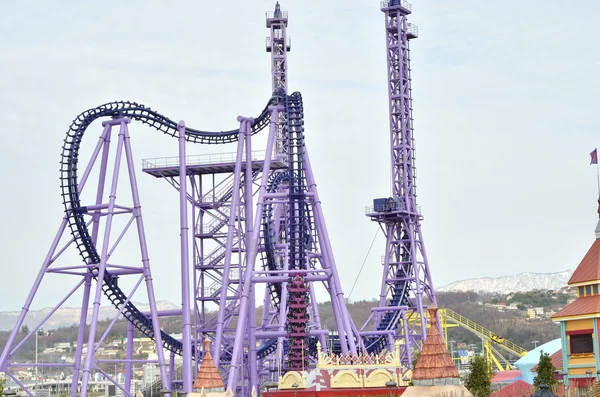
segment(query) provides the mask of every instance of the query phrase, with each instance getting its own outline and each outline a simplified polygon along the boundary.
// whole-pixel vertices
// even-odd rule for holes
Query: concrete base
[[[472,394],[462,385],[447,385],[443,386],[410,386],[403,392],[402,397],[421,397],[425,396],[430,397],[472,397]]]

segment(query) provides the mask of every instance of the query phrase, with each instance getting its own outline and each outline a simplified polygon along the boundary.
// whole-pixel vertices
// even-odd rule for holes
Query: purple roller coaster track
[[[324,351],[342,353],[393,351],[397,339],[402,339],[402,362],[407,370],[411,365],[411,350],[419,347],[425,336],[426,318],[423,313],[427,302],[435,304],[435,296],[420,229],[421,213],[415,201],[409,50],[409,39],[417,37],[416,28],[405,21],[411,6],[405,1],[382,1],[387,44],[393,197],[375,200],[367,215],[379,224],[387,237],[380,300],[367,324],[360,331],[354,324],[347,309],[304,136],[303,103],[299,92],[288,94],[287,55],[292,46],[287,31],[288,15],[277,4],[273,13],[267,13],[266,24],[270,31],[265,48],[271,54],[272,94],[258,117],[238,117],[239,128],[217,132],[188,128],[183,121],[176,122],[145,106],[132,102],[111,102],[87,110],[77,116],[69,128],[62,147],[60,175],[64,217],[0,359],[0,368],[30,396],[35,395],[11,372],[20,365],[18,351],[60,306],[76,293],[82,294],[80,323],[72,372],[72,397],[87,395],[91,372],[100,372],[127,396],[132,396],[133,365],[152,361],[133,359],[133,338],[136,331],[155,341],[160,378],[151,388],[168,396],[173,391],[189,393],[204,354],[204,337],[212,338],[213,356],[228,389],[238,395],[247,396],[286,371],[308,369],[315,363],[318,342]],[[144,160],[142,171],[171,184],[179,194],[180,203],[182,310],[161,312],[157,309],[129,129],[135,120],[179,140],[178,157]],[[73,281],[73,287],[22,341],[17,337],[39,287],[48,286],[47,275],[53,273]],[[119,383],[100,365],[111,361],[95,357],[118,318],[128,319],[127,346],[124,383]],[[329,293],[336,326],[332,333],[322,326],[314,291],[319,284]],[[235,144],[235,153],[216,157],[187,156],[189,144]],[[87,128],[100,118],[104,127],[88,162],[80,161],[80,147]],[[181,316],[182,336],[179,340],[160,330],[160,316]],[[99,336],[98,324],[101,301],[109,301],[117,310],[107,330]],[[121,263],[117,249],[136,240],[140,257],[133,263]],[[142,313],[132,302],[143,283],[151,311]],[[264,151],[253,151],[253,136],[266,129],[268,137]],[[78,252],[81,262],[65,266],[63,257],[67,251]],[[120,170],[126,170],[129,190],[119,184]],[[128,291],[121,289],[125,279],[134,287]],[[175,355],[183,358],[180,370],[175,365]],[[263,306],[262,318],[257,318],[257,306]],[[60,367],[66,364],[36,364]],[[86,164],[81,174],[79,164]]]

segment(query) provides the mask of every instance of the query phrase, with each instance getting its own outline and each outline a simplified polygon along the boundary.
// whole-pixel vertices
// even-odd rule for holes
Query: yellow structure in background
[[[448,347],[448,328],[457,327],[461,327],[469,331],[483,340],[483,347],[487,360],[499,371],[510,370],[510,364],[500,351],[501,350],[511,354],[516,357],[521,357],[527,354],[527,350],[521,347],[501,336],[450,309],[445,308],[438,310],[439,317],[447,349]],[[420,319],[419,315],[413,315],[408,321],[412,324],[416,324],[420,323]]]

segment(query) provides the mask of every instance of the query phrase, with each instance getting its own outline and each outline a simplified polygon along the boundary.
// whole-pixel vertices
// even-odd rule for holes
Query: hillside
[[[70,307],[64,307],[57,310],[43,326],[47,329],[54,329],[64,327],[68,327],[74,324],[79,324],[80,318],[80,308]],[[7,331],[12,329],[20,313],[19,311],[6,311],[0,313],[0,331]],[[25,321],[25,325],[29,327],[33,327],[53,309],[49,307],[38,310],[30,310]],[[116,312],[113,306],[105,305],[100,308],[99,319],[113,318]],[[158,310],[166,310],[179,309],[180,307],[168,301],[157,301],[157,306]],[[133,302],[142,312],[149,311],[148,304]],[[91,317],[92,309],[90,307],[88,315],[88,322]]]
[[[463,315],[469,319],[527,349],[533,348],[533,340],[540,344],[559,337],[559,326],[546,319],[534,320],[527,320],[523,318],[523,312],[519,310],[508,312],[500,312],[491,306],[487,306],[482,302],[496,302],[500,299],[506,299],[506,296],[488,295],[480,295],[474,292],[440,292],[437,297],[439,306],[449,308]],[[72,325],[53,330],[51,334],[39,335],[39,347],[40,351],[59,342],[76,342],[77,326]],[[377,303],[374,301],[359,301],[348,304],[348,309],[357,327],[361,327],[371,314],[371,308]],[[448,331],[449,339],[455,341],[457,346],[462,343],[481,346],[481,340],[476,336],[461,328],[450,328]],[[539,297],[545,294],[514,294],[511,298],[515,304],[523,305],[529,301],[550,306],[562,305],[564,301],[557,299],[544,301]],[[335,330],[335,325],[331,303],[319,303],[319,311],[323,325],[331,330]],[[161,320],[162,329],[170,333],[179,333],[181,325],[177,318],[166,318]],[[109,335],[109,339],[122,340],[126,332],[127,325],[125,321],[118,321]],[[32,360],[34,356],[35,344],[33,337],[27,343],[19,358],[23,360]],[[3,349],[9,335],[9,331],[0,331],[0,350]],[[110,321],[102,321],[97,331],[99,335],[103,334]],[[257,319],[262,317],[258,308]],[[25,337],[25,333],[20,333],[19,338]]]
[[[564,306],[566,302],[566,296],[560,295],[555,299],[551,297],[544,301],[544,293],[535,293],[504,295],[481,295],[472,291],[468,292],[438,292],[437,297],[439,306],[449,308],[499,335],[528,350],[535,348],[534,340],[539,345],[560,337],[560,326],[546,318],[531,320],[524,318],[524,313],[520,310],[502,312],[488,305],[501,301],[507,301],[523,307],[529,305],[542,306],[549,310]],[[461,328],[450,328],[448,332],[450,338],[458,343],[463,342],[467,344],[481,344],[481,340],[469,332]]]
[[[515,292],[525,292],[537,289],[546,290],[558,290],[566,287],[569,279],[574,270],[565,270],[565,271],[554,273],[531,273],[527,272],[514,275],[496,278],[477,278],[458,281],[441,287],[437,288],[437,292],[464,292],[471,291],[489,293],[505,293],[506,291]]]

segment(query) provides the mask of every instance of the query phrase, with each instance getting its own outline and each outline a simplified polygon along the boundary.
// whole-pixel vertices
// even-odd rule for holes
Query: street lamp
[[[268,381],[263,384],[263,388],[266,389],[268,397],[269,395],[270,397],[270,389],[278,388],[278,382]]]
[[[474,354],[476,350],[474,349],[478,346],[475,344],[470,344],[469,347],[473,350]]]
[[[534,344],[534,348],[537,348],[537,346],[539,342],[540,341],[535,340],[531,342]]]
[[[391,397],[392,393],[392,388],[396,387],[397,385],[396,381],[390,380],[386,382],[385,385],[388,388],[389,392],[389,396]]]
[[[170,394],[171,392],[171,390],[164,388],[163,388],[159,390],[159,394],[162,394],[160,395],[165,396],[166,394]]]

